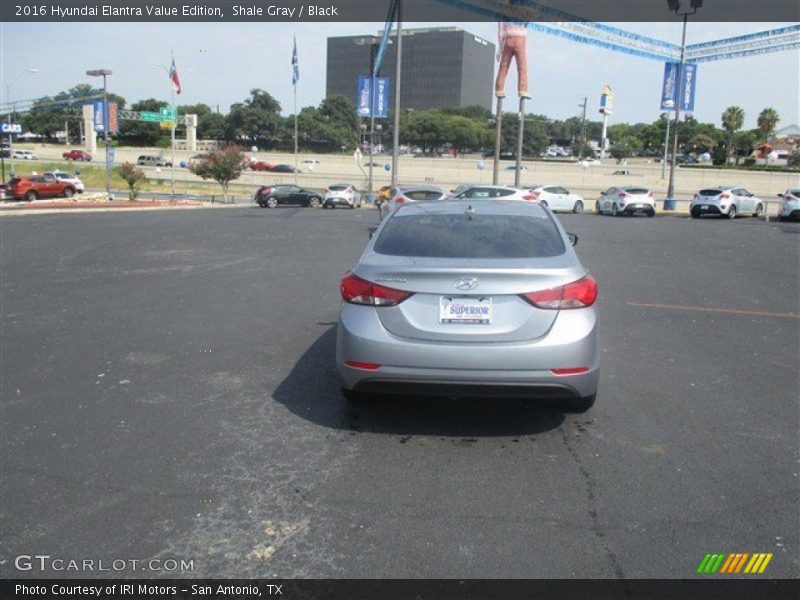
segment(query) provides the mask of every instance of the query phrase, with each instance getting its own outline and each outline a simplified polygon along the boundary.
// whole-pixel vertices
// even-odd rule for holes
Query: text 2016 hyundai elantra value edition
[[[341,280],[342,305],[337,334],[337,365],[344,381],[343,392],[348,399],[367,399],[371,393],[429,394],[447,396],[518,397],[554,400],[562,410],[582,412],[593,406],[599,379],[595,307],[598,285],[576,257],[568,235],[549,211],[536,204],[497,200],[418,203],[401,207],[380,225],[354,268]]]

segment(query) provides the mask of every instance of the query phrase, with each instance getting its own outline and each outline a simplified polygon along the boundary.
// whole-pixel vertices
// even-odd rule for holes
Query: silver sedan
[[[427,394],[451,396],[490,396],[540,398],[556,402],[563,411],[584,412],[594,404],[599,378],[599,361],[596,344],[596,282],[580,262],[571,245],[578,238],[566,233],[552,213],[536,204],[500,200],[491,202],[456,201],[410,204],[398,208],[381,223],[355,267],[341,281],[342,302],[337,334],[336,364],[342,376],[344,395],[349,399],[367,399],[371,393]]]

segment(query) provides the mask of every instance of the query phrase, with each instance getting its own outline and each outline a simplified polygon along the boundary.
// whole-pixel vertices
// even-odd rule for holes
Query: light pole
[[[103,129],[105,148],[105,186],[107,195],[109,202],[112,198],[111,193],[109,159],[109,122],[107,92],[107,77],[113,74],[110,69],[96,69],[86,71],[87,76],[99,77],[103,77]]]
[[[7,117],[7,122],[10,124],[15,117],[15,105],[11,103],[11,85],[24,75],[29,73],[34,74],[40,71],[36,68],[27,68],[18,74],[6,84],[6,104],[10,107],[10,111]],[[9,140],[8,148],[9,152],[9,168],[10,174],[13,178],[14,173],[13,160],[13,147],[12,134],[10,131],[8,136]],[[2,175],[2,179],[5,180],[5,171],[3,163]]]
[[[373,170],[375,119],[374,113],[375,93],[377,88],[375,80],[377,76],[374,72],[377,49],[379,44],[378,38],[374,36],[369,36],[354,39],[354,43],[361,46],[366,45],[370,45],[370,69],[369,73],[370,87],[370,98],[369,105],[370,115],[369,138],[370,144],[369,149],[368,180],[368,196],[374,203],[374,185]]]
[[[681,4],[681,0],[667,0],[669,10],[673,11],[677,15],[683,17],[683,24],[681,48],[680,61],[677,74],[677,90],[675,108],[673,148],[667,197],[668,200],[674,200],[675,171],[677,160],[680,108],[682,100],[680,96],[683,91],[683,70],[685,62],[686,36],[688,16],[693,15],[702,7],[703,0],[688,0],[691,11],[680,12]]]

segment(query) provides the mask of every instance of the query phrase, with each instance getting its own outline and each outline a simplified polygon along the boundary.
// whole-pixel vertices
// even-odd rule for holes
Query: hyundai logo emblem
[[[475,289],[478,285],[478,279],[471,277],[462,277],[455,280],[453,285],[456,289],[464,291],[469,290]]]

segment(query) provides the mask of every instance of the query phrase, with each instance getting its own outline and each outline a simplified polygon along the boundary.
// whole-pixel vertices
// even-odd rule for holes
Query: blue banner
[[[364,117],[387,118],[389,111],[389,88],[390,90],[389,78],[371,78],[364,76],[359,76],[356,103],[356,114],[360,117]]]
[[[94,114],[94,128],[95,132],[101,133],[105,131],[105,124],[106,120],[104,106],[104,102],[101,100],[95,100],[93,104]]]
[[[670,62],[665,64],[660,106],[661,110],[674,111],[680,101],[680,110],[686,112],[693,112],[695,109],[697,65],[692,63],[685,63],[682,70],[678,62]],[[678,82],[680,73],[680,85]]]

